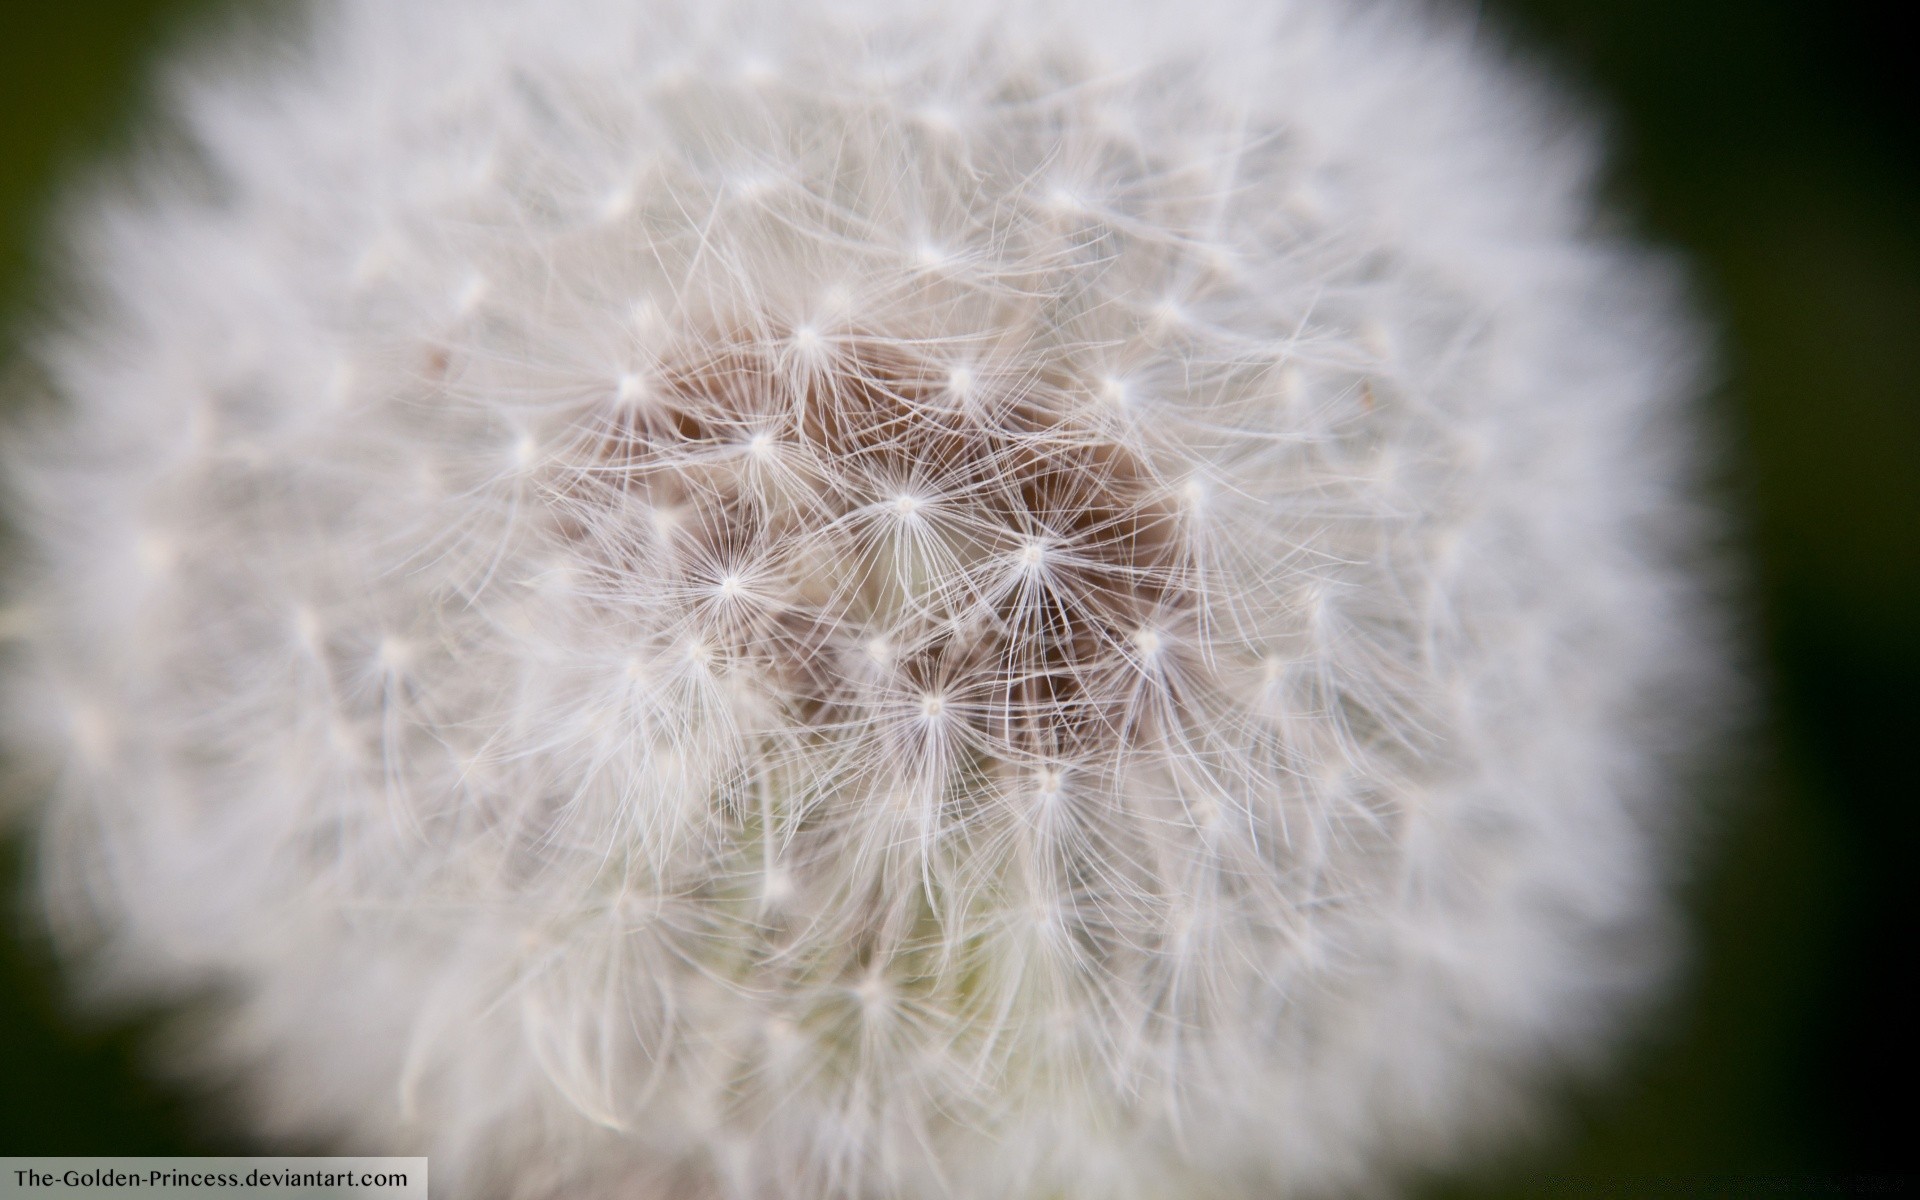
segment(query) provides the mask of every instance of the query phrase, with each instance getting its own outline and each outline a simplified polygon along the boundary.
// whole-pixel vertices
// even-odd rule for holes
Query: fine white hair
[[[436,1187],[461,1196],[1200,1198],[1370,1189],[1522,1124],[1545,1076],[1596,1057],[1671,964],[1676,759],[1714,693],[1717,624],[1695,578],[1710,528],[1693,503],[1697,334],[1666,271],[1595,215],[1595,142],[1580,119],[1442,12],[1360,0],[1041,0],[1031,3],[719,0],[341,0],[316,7],[297,35],[181,69],[174,106],[184,138],[71,220],[82,305],[37,344],[50,398],[13,437],[12,510],[31,560],[17,575],[5,739],[45,768],[44,869],[61,945],[98,981],[212,1006],[194,1064],[245,1078],[260,1132],[432,1158]]]

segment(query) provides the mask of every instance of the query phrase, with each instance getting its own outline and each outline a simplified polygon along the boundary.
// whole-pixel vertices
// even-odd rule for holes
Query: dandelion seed
[[[486,279],[478,275],[473,275],[463,284],[455,298],[453,307],[457,314],[464,317],[472,314],[483,304],[489,293],[489,285]]]
[[[388,636],[381,639],[376,654],[376,660],[383,671],[392,674],[404,674],[414,662],[414,648],[406,639],[395,636]]]
[[[621,405],[634,405],[645,399],[651,390],[647,380],[641,373],[622,373],[617,381],[616,388],[616,398]]]

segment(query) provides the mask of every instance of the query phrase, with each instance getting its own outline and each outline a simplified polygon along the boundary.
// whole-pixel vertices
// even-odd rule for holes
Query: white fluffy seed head
[[[1184,1197],[1352,1187],[1406,1161],[1437,1163],[1512,1119],[1540,1065],[1593,1050],[1664,961],[1658,845],[1676,700],[1700,695],[1708,625],[1679,569],[1698,541],[1685,508],[1687,333],[1655,273],[1588,229],[1586,144],[1530,115],[1541,103],[1457,32],[1397,8],[1335,0],[920,9],[862,4],[337,2],[320,10],[298,66],[191,81],[183,111],[204,158],[79,224],[82,256],[111,302],[45,348],[62,408],[15,471],[18,519],[38,548],[8,736],[62,764],[46,812],[47,864],[73,952],[138,988],[219,980],[235,1005],[215,1053],[251,1065],[263,1126],[424,1153],[461,1195]]]

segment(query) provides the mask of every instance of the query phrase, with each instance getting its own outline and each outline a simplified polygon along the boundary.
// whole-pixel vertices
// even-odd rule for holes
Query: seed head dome
[[[64,944],[96,974],[140,991],[217,989],[206,1060],[244,1073],[262,1131],[431,1156],[448,1194],[517,1196],[1177,1198],[1342,1191],[1451,1155],[1524,1112],[1542,1066],[1589,1057],[1666,962],[1661,857],[1677,716],[1701,690],[1707,626],[1683,569],[1698,540],[1686,498],[1691,335],[1660,273],[1594,221],[1589,139],[1468,35],[1428,13],[1354,0],[964,4],[342,1],[318,8],[298,50],[188,70],[177,107],[190,142],[73,222],[88,304],[41,346],[53,395],[12,476],[35,564],[13,588],[29,617],[5,730],[56,772],[42,821]]]

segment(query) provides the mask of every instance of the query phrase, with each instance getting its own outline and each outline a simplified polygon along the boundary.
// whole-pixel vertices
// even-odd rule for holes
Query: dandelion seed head
[[[41,347],[63,414],[26,436],[11,509],[33,547],[5,735],[49,766],[45,861],[73,959],[135,991],[218,980],[234,1006],[205,1059],[245,1065],[262,1131],[423,1154],[460,1195],[1166,1198],[1370,1189],[1522,1123],[1540,1076],[1595,1056],[1668,961],[1662,844],[1686,719],[1713,689],[1716,625],[1687,566],[1705,537],[1688,496],[1693,334],[1658,265],[1594,229],[1590,146],[1465,32],[1381,0],[923,7],[337,0],[317,13],[296,66],[191,76],[180,117],[200,159],[77,225],[77,253],[108,300]]]

